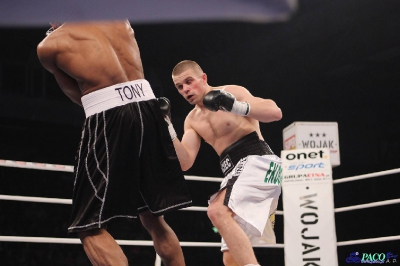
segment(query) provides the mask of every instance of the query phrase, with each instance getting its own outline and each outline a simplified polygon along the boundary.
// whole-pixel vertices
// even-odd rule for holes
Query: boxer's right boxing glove
[[[203,103],[206,108],[214,112],[220,110],[233,113],[237,115],[243,116],[247,116],[250,111],[250,104],[246,102],[237,101],[234,95],[224,90],[212,90],[206,94],[203,99]]]
[[[176,139],[177,135],[172,124],[171,119],[171,105],[169,99],[165,97],[164,97],[157,98],[158,102],[159,102],[160,108],[164,117],[164,120],[167,122],[168,126],[169,133],[171,137],[172,142],[173,141]]]

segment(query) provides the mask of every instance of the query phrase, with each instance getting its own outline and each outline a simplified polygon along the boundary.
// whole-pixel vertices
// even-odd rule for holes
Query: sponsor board
[[[303,149],[299,150],[285,150],[281,151],[282,167],[283,171],[283,175],[282,184],[297,184],[306,182],[307,183],[311,182],[314,183],[332,182],[331,166],[330,161],[330,153],[329,149]]]
[[[314,149],[303,149],[285,150],[281,151],[282,167],[282,186],[283,190],[282,195],[284,217],[285,266],[292,266],[305,265],[310,266],[328,265],[333,266],[338,266],[337,254],[336,235],[334,215],[332,172],[330,156],[331,154],[329,148],[316,148]]]
[[[338,134],[338,124],[335,122],[295,122],[283,129],[283,146],[284,150],[293,150],[300,149],[317,148],[315,149],[325,148],[329,149],[330,153],[330,158],[332,167],[340,165],[339,139]]]
[[[336,235],[334,219],[333,193],[332,186],[328,184],[309,184],[283,186],[284,233],[285,266],[297,266],[301,265],[308,266],[321,266],[325,265],[334,266],[338,265]]]

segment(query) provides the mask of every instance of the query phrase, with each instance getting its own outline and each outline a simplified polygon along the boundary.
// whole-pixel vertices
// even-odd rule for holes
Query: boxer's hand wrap
[[[215,112],[221,110],[227,112],[231,112],[237,115],[242,116],[247,116],[250,111],[250,105],[246,102],[237,101],[234,95],[230,93],[223,90],[212,90],[205,95],[203,99],[203,103],[206,108],[210,110]]]
[[[158,102],[159,102],[160,108],[164,117],[164,120],[167,122],[168,126],[169,133],[171,137],[171,140],[174,141],[177,137],[177,135],[172,124],[171,119],[171,105],[169,99],[164,97],[159,97],[161,98],[157,98]]]
[[[175,131],[171,121],[169,117],[168,116],[164,116],[164,120],[167,122],[168,126],[169,133],[171,137],[171,140],[174,141],[177,137],[177,135]]]

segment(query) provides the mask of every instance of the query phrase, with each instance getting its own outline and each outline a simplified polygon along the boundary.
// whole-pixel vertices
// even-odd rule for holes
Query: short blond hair
[[[203,72],[203,71],[199,65],[194,61],[190,60],[184,60],[180,62],[174,67],[174,68],[172,72],[172,76],[176,76],[189,69],[193,69],[197,74],[202,74]]]

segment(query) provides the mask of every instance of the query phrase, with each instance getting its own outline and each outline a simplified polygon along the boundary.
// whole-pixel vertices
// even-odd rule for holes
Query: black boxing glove
[[[210,110],[215,112],[221,110],[227,112],[231,112],[237,115],[243,116],[247,116],[250,111],[250,104],[246,102],[237,101],[234,95],[230,93],[223,90],[212,90],[206,94],[203,99],[203,103],[206,108]]]
[[[171,105],[169,99],[165,97],[161,97],[156,99],[158,100],[163,116],[169,116],[167,117],[171,118]]]
[[[164,97],[157,98],[158,102],[159,102],[160,108],[164,117],[164,120],[167,122],[168,126],[169,133],[171,137],[172,142],[173,141],[176,139],[177,135],[172,124],[171,119],[171,105],[169,99],[165,97]]]

